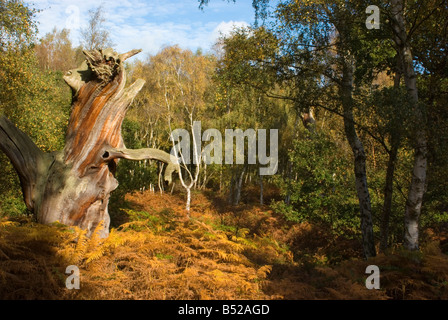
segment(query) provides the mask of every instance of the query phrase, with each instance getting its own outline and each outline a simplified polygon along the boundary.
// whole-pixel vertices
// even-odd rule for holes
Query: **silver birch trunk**
[[[427,157],[427,147],[426,126],[424,106],[419,103],[418,92],[411,48],[407,35],[405,20],[403,14],[404,7],[403,0],[391,0],[391,6],[393,18],[392,24],[394,31],[394,40],[396,45],[397,53],[401,63],[404,80],[408,93],[414,118],[418,120],[414,134],[414,162],[411,181],[406,202],[404,218],[405,231],[404,238],[404,247],[410,250],[418,250],[419,246],[419,221],[426,185]]]
[[[346,136],[354,156],[355,185],[359,202],[363,249],[365,258],[376,257],[376,252],[374,240],[370,194],[368,189],[366,167],[366,157],[364,147],[357,134],[355,127],[353,112],[354,101],[352,96],[353,88],[353,84],[354,62],[352,57],[348,54],[344,59],[342,69],[342,81],[340,89],[340,94],[343,108],[344,118],[344,127]]]

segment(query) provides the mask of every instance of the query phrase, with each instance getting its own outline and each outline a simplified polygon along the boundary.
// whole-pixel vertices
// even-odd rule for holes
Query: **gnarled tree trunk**
[[[110,49],[102,50],[85,51],[86,61],[77,69],[67,72],[64,78],[73,91],[73,103],[66,138],[65,148],[61,151],[50,153],[44,153],[35,145],[27,135],[18,129],[4,116],[0,117],[0,147],[10,159],[19,176],[25,201],[27,208],[35,214],[38,222],[48,224],[58,221],[69,226],[77,226],[87,230],[89,236],[101,222],[100,233],[101,237],[107,237],[110,220],[108,212],[108,205],[110,194],[119,185],[114,176],[119,158],[134,160],[153,159],[168,163],[165,173],[165,179],[171,183],[171,173],[179,168],[171,162],[169,153],[155,149],[130,150],[125,148],[121,133],[121,126],[129,105],[145,83],[140,79],[126,89],[126,77],[123,62],[140,51],[136,50],[120,55]]]

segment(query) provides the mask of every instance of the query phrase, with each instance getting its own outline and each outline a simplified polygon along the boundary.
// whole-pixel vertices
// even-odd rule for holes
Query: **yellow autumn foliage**
[[[242,232],[223,230],[217,223],[222,217],[208,208],[203,215],[192,207],[192,219],[186,219],[176,204],[175,196],[148,194],[136,197],[147,214],[141,221],[130,221],[111,231],[108,239],[102,239],[95,233],[89,238],[83,230],[56,223],[49,226],[38,224],[27,218],[5,219],[0,220],[0,299],[132,299],[170,300],[179,299],[410,299],[447,298],[448,268],[448,259],[437,242],[429,242],[421,254],[413,256],[397,251],[387,256],[381,255],[368,261],[357,259],[347,260],[339,265],[329,265],[326,256],[329,250],[317,249],[314,255],[295,250],[295,255],[287,248],[288,238],[308,241],[314,229],[310,224],[288,230],[282,236],[271,217],[266,220],[266,211],[258,216],[272,228],[270,233],[267,225],[263,227],[263,235],[252,234],[253,229],[248,228]],[[370,264],[377,264],[381,270],[381,290],[366,290],[365,285],[365,267]],[[66,267],[75,264],[80,270],[81,290],[70,290],[65,287]],[[158,215],[157,202],[161,205],[159,213],[163,211],[166,196],[170,198],[175,213],[167,219]],[[251,224],[255,218],[257,208],[251,208],[253,214],[246,214]],[[203,211],[207,199],[198,197]]]

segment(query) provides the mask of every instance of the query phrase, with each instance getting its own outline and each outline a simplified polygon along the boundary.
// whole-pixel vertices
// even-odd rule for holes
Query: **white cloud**
[[[228,36],[236,29],[244,27],[248,27],[249,25],[247,22],[243,21],[229,21],[227,22],[223,21],[216,26],[211,35],[211,40],[215,41],[222,36],[224,36],[224,37]]]
[[[226,18],[215,14],[211,12],[199,14],[197,2],[193,0],[184,1],[172,0],[122,0],[100,2],[88,0],[79,0],[75,2],[71,0],[34,0],[35,7],[42,10],[37,16],[39,23],[39,36],[43,36],[56,26],[58,29],[69,28],[71,32],[71,38],[74,45],[79,45],[81,27],[87,25],[88,17],[88,11],[96,8],[103,2],[107,28],[110,32],[111,37],[116,46],[117,51],[122,52],[137,48],[143,49],[144,53],[156,54],[163,46],[177,44],[181,47],[194,50],[200,47],[204,50],[209,50],[220,36],[230,34],[234,27],[249,26],[246,21],[222,21]],[[220,4],[219,8],[227,8],[217,0],[215,4]],[[196,15],[197,19],[193,20],[191,15]]]
[[[201,41],[199,36],[193,31],[189,25],[181,24],[167,23],[161,24],[147,23],[142,25],[137,26],[123,25],[115,27],[117,29],[117,33],[112,29],[113,40],[117,45],[117,50],[121,52],[139,48],[143,49],[144,53],[156,54],[162,46],[178,44],[182,47],[186,48],[187,47],[197,46]]]

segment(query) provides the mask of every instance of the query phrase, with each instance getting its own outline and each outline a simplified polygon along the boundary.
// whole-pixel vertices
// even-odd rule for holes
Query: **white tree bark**
[[[403,13],[404,7],[403,0],[391,0],[391,6],[393,18],[392,24],[394,32],[394,39],[396,46],[397,53],[401,63],[403,75],[414,118],[418,120],[414,133],[414,162],[411,182],[409,188],[405,209],[404,222],[405,224],[404,247],[410,250],[417,250],[419,247],[419,221],[426,185],[427,157],[427,148],[426,125],[424,105],[419,103],[418,92],[415,72],[413,62],[413,57],[409,41],[407,34],[405,21]]]
[[[350,59],[350,57],[346,57],[343,67],[343,76],[340,92],[344,113],[344,123],[345,133],[352,150],[354,157],[354,163],[355,183],[359,204],[362,236],[363,248],[364,254],[366,258],[376,256],[371,209],[370,195],[367,182],[366,163],[366,157],[364,147],[357,134],[354,123],[353,110],[353,99],[352,95],[353,87],[353,63]]]

